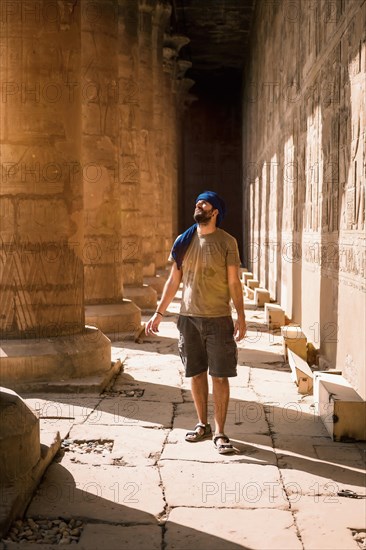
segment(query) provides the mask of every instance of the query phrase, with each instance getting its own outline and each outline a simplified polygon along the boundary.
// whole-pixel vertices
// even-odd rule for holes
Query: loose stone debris
[[[78,440],[64,439],[60,447],[66,452],[72,452],[81,454],[85,454],[92,453],[104,455],[111,453],[113,448],[114,440],[88,440],[82,441]]]
[[[61,518],[57,519],[37,519],[29,518],[24,520],[19,519],[14,521],[3,541],[7,542],[49,544],[58,544],[62,545],[71,544],[78,544],[84,525],[82,521],[77,519],[66,520]]]
[[[107,396],[110,397],[115,397],[119,396],[128,397],[141,398],[144,394],[145,389],[125,389],[127,390],[110,391],[104,392],[109,395]]]

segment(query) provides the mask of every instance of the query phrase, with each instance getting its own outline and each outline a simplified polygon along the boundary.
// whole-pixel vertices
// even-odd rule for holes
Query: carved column
[[[122,238],[121,216],[125,201],[129,199],[121,193],[117,152],[118,148],[118,100],[118,0],[102,0],[93,4],[93,10],[88,10],[82,19],[82,156],[84,184],[85,220],[85,238],[88,254],[85,258],[85,289],[86,315],[88,322],[95,324],[105,332],[115,338],[119,333],[132,331],[140,326],[141,313],[138,307],[129,300],[123,300],[123,262],[131,251]]]
[[[172,244],[178,233],[178,217],[180,196],[178,176],[179,176],[179,168],[181,160],[180,153],[182,149],[182,144],[180,140],[181,134],[181,129],[180,122],[183,115],[186,93],[194,82],[191,80],[183,78],[185,71],[192,66],[190,62],[178,59],[180,49],[189,42],[189,38],[179,35],[165,35],[163,52],[164,56],[164,94],[166,106],[164,117],[164,125],[165,147],[167,152],[165,169],[169,183],[169,187],[167,190],[167,196],[169,200],[170,209],[169,207],[170,216],[168,223],[167,237],[165,241],[165,252],[168,256]]]
[[[139,65],[138,48],[139,12],[136,0],[119,0],[118,63],[119,74],[118,87],[118,141],[119,195],[123,197],[122,212],[122,248],[124,252],[123,275],[125,297],[130,299],[143,310],[156,309],[157,293],[155,289],[143,283],[142,241],[141,237],[143,222],[141,204],[141,188],[139,155],[141,124],[140,119],[140,94],[145,91],[139,89]]]
[[[139,87],[142,92],[140,96],[140,120],[141,124],[140,137],[140,165],[141,197],[142,243],[143,274],[145,283],[153,287],[160,297],[166,278],[157,274],[156,249],[157,226],[160,222],[159,215],[159,200],[156,158],[154,144],[154,73],[153,66],[154,54],[153,13],[159,0],[140,0],[139,7]]]
[[[178,197],[176,191],[176,176],[174,158],[178,150],[173,151],[174,131],[173,133],[175,113],[175,101],[176,97],[173,88],[173,81],[175,74],[175,66],[176,50],[167,45],[167,35],[165,38],[163,51],[164,89],[164,95],[166,107],[164,113],[164,144],[166,152],[165,163],[165,170],[169,186],[167,193],[167,208],[170,215],[168,226],[169,228],[164,245],[166,257],[168,257],[171,246],[178,234]]]
[[[156,216],[156,192],[155,171],[153,149],[153,85],[152,62],[152,12],[155,1],[141,0],[139,4],[139,87],[141,91],[140,102],[140,166],[141,188],[142,242],[143,274],[150,277],[154,277],[156,273],[155,252]]]
[[[84,308],[83,261],[85,252],[83,238],[83,197],[80,146],[81,113],[80,102],[80,4],[65,0],[61,2],[48,0],[46,11],[37,8],[19,13],[23,3],[14,3],[2,22],[1,105],[1,214],[0,277],[1,383],[15,389],[23,388],[37,381],[45,384],[79,377],[110,369],[110,342],[98,329],[85,328]]]
[[[153,55],[153,115],[154,137],[154,148],[157,191],[157,210],[158,222],[156,228],[156,267],[158,273],[164,275],[168,257],[165,247],[165,243],[171,232],[171,223],[169,223],[172,215],[171,200],[171,183],[166,167],[170,144],[166,141],[167,134],[164,127],[165,119],[165,114],[169,111],[170,99],[165,93],[163,59],[163,51],[164,35],[169,19],[171,12],[171,5],[163,2],[158,2],[153,13],[153,27],[152,31]]]

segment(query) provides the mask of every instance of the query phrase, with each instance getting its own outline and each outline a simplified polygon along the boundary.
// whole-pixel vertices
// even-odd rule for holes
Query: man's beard
[[[209,211],[200,210],[197,212],[195,212],[193,217],[196,222],[197,223],[203,225],[207,225],[210,221],[212,217],[213,209]]]

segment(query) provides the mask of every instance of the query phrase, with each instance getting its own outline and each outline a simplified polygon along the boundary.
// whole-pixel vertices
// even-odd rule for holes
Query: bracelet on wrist
[[[157,311],[155,311],[155,314],[158,314],[162,316],[163,318],[163,314],[161,312]]]

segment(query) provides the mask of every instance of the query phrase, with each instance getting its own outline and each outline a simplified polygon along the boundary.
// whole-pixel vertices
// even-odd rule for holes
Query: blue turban
[[[212,191],[205,191],[199,195],[196,200],[196,204],[200,200],[204,200],[211,204],[213,207],[219,211],[216,221],[216,225],[219,226],[224,218],[226,210],[225,204],[222,198],[216,193]]]
[[[180,269],[186,252],[197,229],[197,224],[195,223],[185,231],[185,232],[178,236],[173,245],[171,254],[177,264],[178,269]],[[225,204],[222,198],[213,191],[205,191],[196,198],[195,205],[200,200],[204,200],[211,204],[213,208],[218,210],[218,214],[216,220],[216,225],[219,226],[224,218],[226,210]]]

